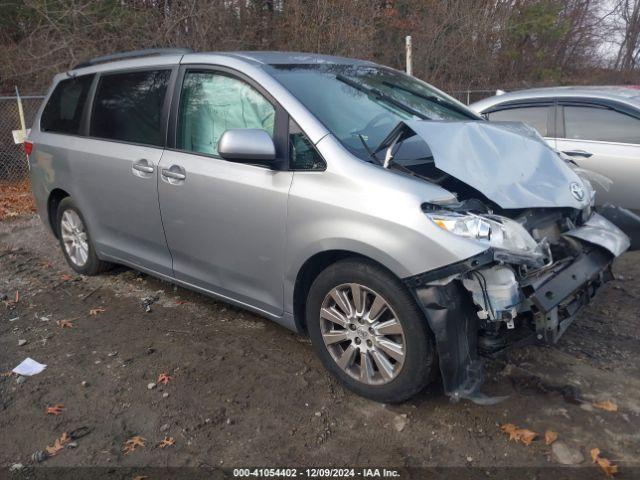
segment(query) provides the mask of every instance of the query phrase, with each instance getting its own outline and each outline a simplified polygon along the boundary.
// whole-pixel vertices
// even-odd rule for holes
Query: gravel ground
[[[550,467],[574,461],[580,478],[605,478],[591,460],[589,451],[595,447],[620,468],[619,479],[640,476],[640,338],[639,319],[640,253],[625,254],[616,264],[617,279],[606,285],[592,304],[586,308],[557,345],[550,347],[527,347],[510,351],[504,359],[488,361],[485,393],[510,397],[495,406],[478,406],[466,401],[452,405],[438,384],[408,402],[398,405],[383,405],[360,398],[342,389],[323,369],[313,353],[309,341],[255,315],[124,268],[93,278],[78,277],[67,267],[57,245],[36,217],[30,216],[0,223],[0,292],[10,300],[0,304],[0,372],[8,372],[27,356],[48,365],[45,371],[33,377],[0,376],[0,466],[5,469],[14,464],[35,465],[31,454],[53,444],[63,433],[87,426],[91,433],[75,441],[77,448],[66,448],[38,465],[49,467],[152,467],[321,466],[457,467],[457,473],[492,473],[495,467]],[[499,427],[508,422],[541,435],[529,446],[511,440]],[[125,442],[137,435],[147,440],[130,454],[122,453]],[[610,400],[618,406],[616,413],[595,408],[591,403]],[[543,438],[546,429],[558,432],[555,448],[546,445]],[[60,415],[45,414],[46,408],[60,403],[65,407]],[[176,443],[163,449],[158,445],[168,436]],[[157,383],[161,373],[172,377],[167,385]],[[69,320],[73,327],[64,329],[62,320]],[[577,401],[571,391],[576,390],[584,400]],[[91,309],[105,309],[91,316]]]

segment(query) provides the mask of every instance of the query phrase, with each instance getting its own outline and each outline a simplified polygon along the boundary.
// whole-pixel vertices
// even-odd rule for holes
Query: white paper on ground
[[[26,376],[31,376],[39,373],[43,371],[47,366],[36,361],[30,358],[27,358],[12,370],[15,374]]]

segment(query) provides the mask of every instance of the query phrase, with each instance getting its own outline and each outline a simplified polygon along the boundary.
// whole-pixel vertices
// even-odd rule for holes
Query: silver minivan
[[[402,401],[424,388],[440,371],[445,392],[453,398],[489,402],[481,393],[483,355],[495,355],[515,342],[556,342],[579,311],[610,276],[611,262],[628,248],[628,237],[593,210],[594,192],[588,180],[552,151],[535,131],[519,123],[490,123],[434,87],[397,71],[368,62],[320,55],[270,52],[196,53],[180,50],[152,50],[96,58],[56,77],[26,142],[33,190],[39,214],[58,239],[70,267],[81,274],[94,275],[120,263],[255,312],[309,337],[323,365],[346,386],[361,395],[383,402]]]

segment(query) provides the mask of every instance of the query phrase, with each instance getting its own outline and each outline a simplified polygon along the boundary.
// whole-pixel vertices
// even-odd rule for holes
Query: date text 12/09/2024
[[[364,468],[360,469],[348,468],[307,468],[303,469],[291,468],[239,468],[233,470],[233,477],[238,478],[250,478],[254,477],[259,478],[264,478],[269,477],[276,478],[280,477],[287,478],[355,478],[359,477],[366,478],[399,478],[401,473],[397,470],[384,468]]]

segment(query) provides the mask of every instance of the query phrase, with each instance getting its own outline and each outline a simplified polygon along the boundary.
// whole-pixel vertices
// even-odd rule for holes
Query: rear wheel
[[[371,262],[358,260],[343,260],[330,266],[319,275],[311,286],[307,303],[307,325],[315,350],[326,368],[348,388],[361,395],[382,402],[397,402],[407,399],[425,387],[432,378],[435,370],[435,351],[432,337],[423,314],[406,288],[390,273]]]
[[[66,197],[59,203],[57,211],[57,226],[61,248],[68,264],[78,273],[86,275],[96,275],[108,269],[112,265],[107,262],[101,261],[97,256],[82,214],[71,197]]]

